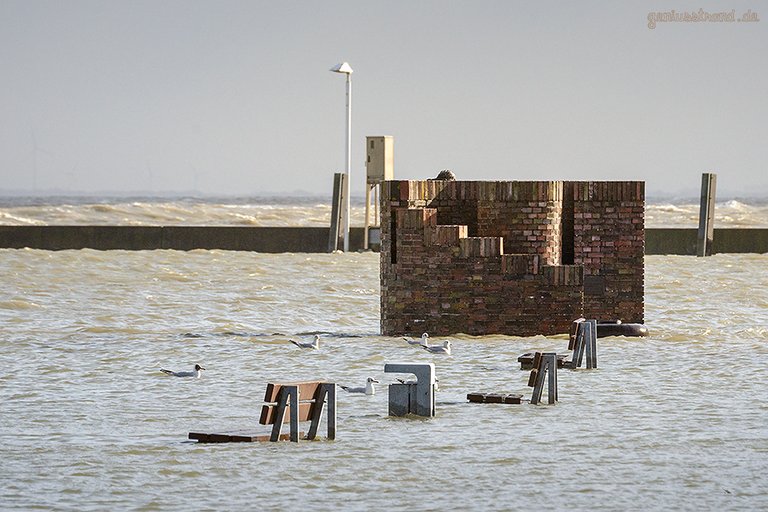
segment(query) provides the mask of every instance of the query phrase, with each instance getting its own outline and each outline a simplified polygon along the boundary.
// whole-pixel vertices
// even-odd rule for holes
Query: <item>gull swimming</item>
[[[362,394],[369,395],[374,395],[375,393],[374,383],[379,383],[379,381],[369,377],[366,382],[366,387],[354,387],[340,386],[343,390],[352,393]]]
[[[420,340],[414,340],[410,338],[405,337],[403,338],[408,344],[413,345],[427,346],[428,344],[428,340],[429,336],[426,332],[421,335]]]
[[[288,340],[295,345],[300,348],[311,349],[319,349],[320,337],[318,334],[315,334],[313,342],[298,342],[292,339]]]
[[[200,378],[202,370],[206,370],[201,365],[195,364],[193,371],[174,371],[161,368],[160,371],[168,375],[179,377],[187,377]]]
[[[431,353],[451,355],[451,341],[447,340],[443,342],[443,345],[425,345],[421,347]]]

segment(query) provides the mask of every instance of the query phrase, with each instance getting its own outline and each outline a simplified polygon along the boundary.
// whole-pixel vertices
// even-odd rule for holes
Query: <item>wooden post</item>
[[[281,428],[284,421],[286,409],[290,408],[290,441],[295,442],[299,442],[299,389],[297,385],[286,385],[281,387],[278,397],[278,402],[276,415],[270,439],[270,441],[275,442],[279,440]]]
[[[369,245],[369,237],[370,215],[370,208],[371,188],[371,184],[366,184],[365,209],[364,237],[363,249],[368,251]]]
[[[572,342],[568,347],[573,349],[572,361],[566,363],[566,366],[573,369],[581,367],[585,354],[586,356],[586,366],[589,370],[597,368],[597,321],[593,319],[589,320],[580,319],[575,322],[576,324],[575,334]]]
[[[548,379],[548,404],[554,404],[558,400],[557,383],[557,357],[556,353],[542,353],[536,352],[534,358],[537,363],[531,373],[528,385],[534,387],[531,398],[530,403],[534,405],[538,404],[541,400],[544,386],[544,380]]]
[[[558,400],[557,371],[556,353],[548,353],[543,355],[545,355],[547,359],[548,389],[548,403],[553,404]]]
[[[697,245],[697,257],[712,256],[712,248],[714,228],[714,218],[716,187],[716,174],[712,173],[703,173],[702,178],[701,195],[698,232]]]
[[[585,325],[586,321],[579,323],[576,334],[572,360],[571,363],[571,368],[579,368],[583,362],[583,358],[585,350]]]
[[[336,407],[337,393],[337,387],[335,383],[330,383],[326,385],[327,387],[327,402],[328,406],[327,413],[327,439],[335,440],[336,436],[337,411]]]
[[[335,383],[323,383],[318,388],[314,396],[314,404],[310,428],[306,437],[307,440],[312,440],[316,438],[317,433],[321,419],[324,406],[327,401],[327,439],[335,439],[336,427],[336,387]]]
[[[299,393],[298,386],[285,386],[289,390],[290,402],[290,442],[299,442]]]
[[[380,226],[379,205],[379,193],[380,185],[374,185],[374,226]]]
[[[593,319],[583,322],[584,326],[584,343],[586,351],[586,365],[587,369],[597,369],[597,349],[596,345],[597,333],[597,321]]]
[[[328,252],[333,252],[339,248],[339,239],[342,222],[344,203],[343,205],[344,186],[346,178],[345,174],[341,173],[335,173],[333,187],[332,206],[328,246]]]
[[[277,407],[275,415],[275,419],[272,430],[270,441],[275,442],[279,439],[282,425],[284,421],[289,391],[285,385],[280,390],[277,399]]]

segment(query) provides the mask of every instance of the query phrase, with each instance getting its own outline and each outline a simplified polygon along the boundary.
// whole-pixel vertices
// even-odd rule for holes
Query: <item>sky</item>
[[[718,195],[768,197],[768,4],[757,1],[544,2],[419,0],[351,1],[170,0],[90,1],[0,0],[0,193],[7,195],[98,193],[125,194],[265,195],[276,194],[330,195],[334,173],[345,171],[345,79],[329,69],[344,60],[352,66],[352,194],[365,193],[365,136],[393,135],[396,179],[427,179],[448,168],[461,180],[644,180],[648,196],[698,195],[703,171],[718,173]],[[734,22],[651,21],[674,9],[675,14],[733,12]]]

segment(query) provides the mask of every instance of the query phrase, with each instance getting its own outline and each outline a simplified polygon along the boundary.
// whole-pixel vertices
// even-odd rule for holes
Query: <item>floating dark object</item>
[[[522,401],[522,395],[518,394],[473,393],[469,393],[467,396],[468,401],[474,403],[493,403],[516,404],[520,404]]]
[[[529,370],[533,369],[534,365],[534,352],[529,352],[519,356],[517,360],[521,363],[521,370]],[[561,369],[566,367],[565,362],[567,355],[565,354],[558,354],[556,357],[557,363],[557,367]]]
[[[597,337],[600,338],[613,336],[642,337],[648,336],[649,332],[648,328],[644,324],[630,323],[623,323],[619,320],[614,321],[599,321],[597,325]]]

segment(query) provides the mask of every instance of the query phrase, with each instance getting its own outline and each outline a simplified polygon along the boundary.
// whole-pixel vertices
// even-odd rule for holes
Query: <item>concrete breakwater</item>
[[[645,254],[652,255],[696,255],[698,229],[694,228],[645,228]],[[712,253],[768,253],[768,228],[715,228],[714,232]]]
[[[327,251],[329,231],[328,227],[263,227],[241,226],[105,226],[68,225],[22,226],[0,226],[0,248],[27,248],[49,250],[62,250],[90,248],[100,250],[149,250],[164,249],[179,250],[212,249],[274,253],[292,252],[305,253],[322,253]],[[696,255],[697,228],[645,228],[645,253],[649,255]],[[768,228],[724,228],[714,230],[713,253],[768,253]],[[350,251],[362,250],[364,227],[352,227],[350,235]],[[377,251],[378,246],[371,246]]]
[[[319,227],[262,227],[240,226],[123,226],[47,225],[43,226],[0,226],[0,248],[28,248],[48,250],[60,250],[89,248],[100,250],[150,250],[163,249],[180,250],[213,249],[270,253],[299,252],[304,253],[327,253],[329,228]],[[355,250],[363,248],[363,228],[352,228],[350,236],[350,249]]]

